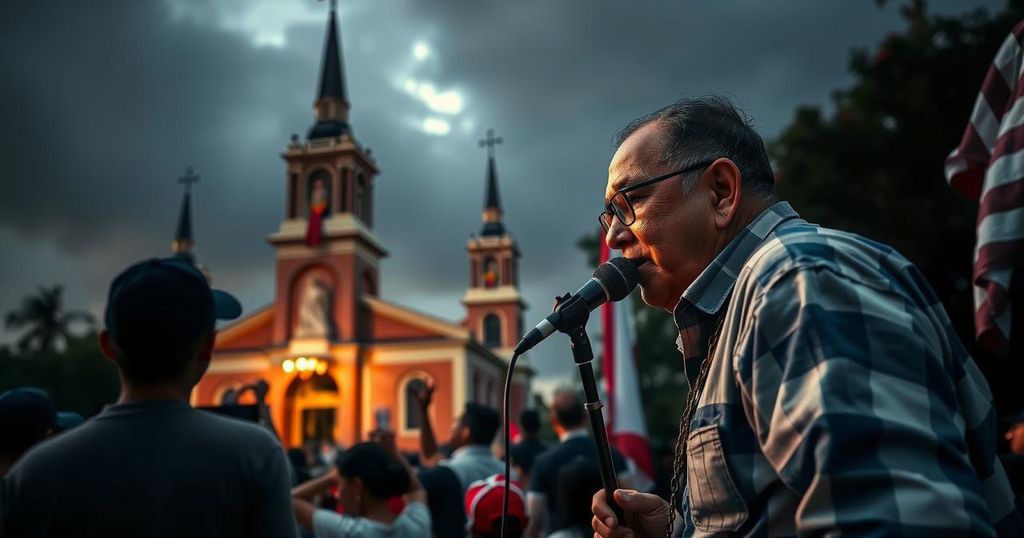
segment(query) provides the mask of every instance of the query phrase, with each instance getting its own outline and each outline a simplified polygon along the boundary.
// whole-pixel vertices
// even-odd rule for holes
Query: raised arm
[[[417,405],[420,415],[420,441],[421,463],[424,467],[431,467],[436,464],[439,459],[439,454],[438,447],[432,426],[429,410],[434,392],[435,387],[432,382],[422,390],[416,392]]]
[[[292,503],[296,518],[300,525],[308,529],[312,528],[314,511],[318,508],[313,503],[314,497],[324,493],[336,484],[339,476],[336,468],[332,466],[330,471],[319,477],[310,480],[291,489]]]

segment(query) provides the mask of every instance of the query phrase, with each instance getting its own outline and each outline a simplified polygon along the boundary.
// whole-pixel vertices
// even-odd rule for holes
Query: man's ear
[[[199,361],[207,363],[210,362],[212,355],[212,350],[215,344],[217,331],[213,329],[204,340],[201,345],[198,355]]]
[[[117,349],[108,331],[104,329],[99,333],[99,342],[101,351],[106,358],[113,361],[117,356]]]
[[[742,176],[736,164],[728,158],[720,158],[710,165],[707,172],[710,184],[712,207],[716,228],[721,229],[727,228],[737,213],[742,196]]]

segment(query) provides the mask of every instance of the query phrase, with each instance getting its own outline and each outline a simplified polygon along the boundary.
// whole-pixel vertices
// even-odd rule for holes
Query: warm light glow
[[[283,361],[281,365],[284,372],[289,373],[295,372],[303,379],[307,379],[314,374],[322,375],[325,374],[328,368],[328,361],[314,357],[299,357],[295,359],[287,359]]]

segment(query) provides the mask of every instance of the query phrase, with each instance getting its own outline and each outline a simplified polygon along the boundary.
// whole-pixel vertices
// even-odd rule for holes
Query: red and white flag
[[[973,272],[976,336],[980,347],[1003,356],[1008,351],[1011,323],[1010,284],[1017,268],[1024,267],[1024,98],[1024,86],[1021,82],[1024,66],[1021,43],[1024,38],[1024,22],[1017,25],[998,51],[986,75],[960,145],[952,151],[945,163],[946,176],[951,187],[967,197],[978,201],[977,230]]]
[[[632,313],[627,299],[617,303],[609,302],[602,305],[602,322],[603,346],[601,363],[607,402],[605,418],[611,444],[635,463],[648,479],[655,476],[641,398],[636,367],[634,342],[635,332]],[[601,263],[607,261],[611,255],[608,245],[601,240]]]

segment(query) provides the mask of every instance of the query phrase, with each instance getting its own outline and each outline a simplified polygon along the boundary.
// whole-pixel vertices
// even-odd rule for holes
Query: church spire
[[[483,227],[481,235],[485,236],[494,235],[501,235],[506,232],[502,220],[503,214],[500,202],[494,154],[494,146],[502,143],[502,139],[494,136],[494,129],[488,129],[486,138],[479,141],[480,147],[487,147],[488,153],[485,200],[483,210]]]
[[[184,184],[184,194],[181,207],[175,236],[172,242],[172,251],[175,255],[185,257],[190,259],[194,259],[192,248],[194,244],[193,237],[191,211],[191,184],[199,181],[199,176],[194,173],[193,168],[190,166],[186,168],[185,175],[179,178],[178,182]]]
[[[316,122],[307,135],[309,139],[326,138],[338,136],[349,131],[347,120],[349,108],[346,89],[341,48],[341,43],[336,16],[335,1],[331,0],[331,7],[328,18],[327,31],[320,73],[319,90],[314,107]]]

